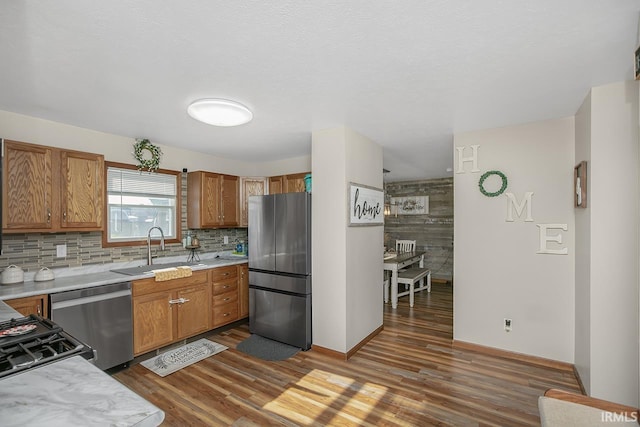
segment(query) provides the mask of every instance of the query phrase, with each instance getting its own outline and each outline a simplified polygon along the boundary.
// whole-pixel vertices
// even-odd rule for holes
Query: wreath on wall
[[[478,184],[480,192],[484,195],[488,197],[495,197],[502,194],[506,189],[508,185],[508,180],[504,173],[499,171],[493,170],[487,172],[482,175],[480,179]],[[496,175],[500,177],[502,181],[502,185],[500,189],[494,192],[489,192],[484,189],[484,183],[487,178],[492,175]]]
[[[162,155],[162,151],[158,146],[154,145],[147,139],[136,139],[137,142],[134,145],[134,150],[133,154],[138,163],[137,167],[139,171],[146,170],[151,173],[156,171],[159,167],[160,159]],[[148,158],[149,153],[151,157]]]

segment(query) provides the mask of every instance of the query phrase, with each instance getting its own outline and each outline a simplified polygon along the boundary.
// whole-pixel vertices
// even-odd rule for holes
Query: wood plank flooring
[[[165,411],[166,417],[163,426],[213,425],[259,426],[271,425],[300,426],[338,425],[343,426],[534,426],[539,425],[537,398],[552,387],[579,392],[579,387],[573,372],[452,348],[452,286],[434,283],[431,295],[424,291],[417,294],[414,308],[408,308],[408,297],[401,298],[396,311],[385,305],[384,330],[347,361],[340,361],[313,351],[301,352],[286,361],[268,363],[235,351],[235,346],[250,335],[246,324],[208,338],[228,346],[228,350],[162,378],[138,364],[118,373],[114,377]]]

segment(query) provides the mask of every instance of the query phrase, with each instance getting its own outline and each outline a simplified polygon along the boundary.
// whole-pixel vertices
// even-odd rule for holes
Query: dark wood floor
[[[450,285],[434,284],[432,293],[419,292],[413,309],[408,307],[408,297],[401,298],[397,310],[385,307],[383,331],[361,349],[348,361],[339,361],[313,351],[302,352],[283,362],[265,362],[236,351],[235,345],[249,336],[246,324],[208,338],[225,345],[230,349],[162,378],[139,365],[135,365],[113,376],[164,410],[166,415],[164,426],[211,425],[262,426],[266,425],[311,426],[337,425],[354,426],[496,425],[501,426],[539,425],[537,399],[548,388],[553,387],[580,392],[573,372],[452,348],[452,289]]]

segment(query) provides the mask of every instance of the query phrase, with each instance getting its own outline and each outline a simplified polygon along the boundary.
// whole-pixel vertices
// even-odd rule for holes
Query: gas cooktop
[[[93,349],[65,332],[62,328],[51,321],[39,316],[31,315],[26,317],[12,319],[4,322],[0,322],[0,378],[6,376],[72,356],[81,355],[88,360],[95,358]]]

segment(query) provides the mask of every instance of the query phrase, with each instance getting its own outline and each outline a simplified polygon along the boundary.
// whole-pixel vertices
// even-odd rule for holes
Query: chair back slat
[[[417,240],[396,240],[396,253],[413,252],[415,251],[416,241]]]

